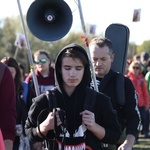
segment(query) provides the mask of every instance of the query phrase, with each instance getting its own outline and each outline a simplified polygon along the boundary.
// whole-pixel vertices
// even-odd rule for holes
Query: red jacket
[[[35,73],[37,78],[39,89],[40,94],[43,93],[47,92],[45,91],[48,90],[55,86],[54,72],[54,68],[50,67],[49,71],[49,75],[47,77],[43,77],[40,72],[36,70]],[[33,82],[33,77],[31,73],[26,77],[25,82],[29,83],[29,84],[32,88],[35,93],[34,83]]]
[[[6,66],[4,73],[0,86],[0,126],[3,136],[3,138],[4,140],[9,139],[14,141],[15,135],[16,137],[16,132],[15,128],[16,124],[16,107],[15,88],[14,81],[10,72],[8,68]]]
[[[133,73],[129,72],[128,71],[127,77],[130,78],[130,79],[132,82],[138,95],[138,103],[139,107],[145,106],[144,107],[150,106],[149,105],[149,97],[147,87],[147,83],[143,75],[141,74],[140,74],[137,76],[136,77]]]

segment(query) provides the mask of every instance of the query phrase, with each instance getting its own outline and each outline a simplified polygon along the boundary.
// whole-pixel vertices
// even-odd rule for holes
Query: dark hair
[[[80,60],[82,63],[84,67],[84,73],[83,78],[79,85],[78,86],[78,90],[83,88],[83,84],[84,86],[88,86],[87,85],[90,81],[91,76],[90,67],[88,56],[86,50],[82,47],[81,46],[74,43],[70,44],[64,47],[59,53],[56,58],[55,66],[56,78],[57,78],[56,82],[58,82],[58,84],[62,92],[64,90],[63,87],[62,83],[63,83],[62,75],[61,70],[62,62],[63,58],[67,57],[69,58],[76,59],[74,58],[80,59]]]
[[[147,52],[142,52],[140,58],[141,56],[141,61],[148,61],[150,56],[149,55]]]
[[[11,67],[15,68],[16,72],[16,75],[14,79],[16,91],[16,93],[17,95],[21,86],[21,75],[20,68],[17,62],[14,58],[10,57],[5,57],[3,58],[2,58],[1,62],[5,64],[9,67]]]
[[[103,37],[98,38],[97,36],[96,38],[92,39],[90,43],[90,45],[97,45],[95,46],[102,47],[107,46],[109,49],[109,53],[113,54],[114,53],[113,50],[112,42],[107,38]]]
[[[68,48],[70,49],[66,49],[64,53],[62,55],[60,59],[60,63],[62,63],[62,59],[65,57],[69,57],[73,59],[77,58],[80,59],[84,66],[84,68],[87,64],[88,66],[87,57],[86,59],[85,55],[81,55],[81,52],[76,50],[75,48]]]

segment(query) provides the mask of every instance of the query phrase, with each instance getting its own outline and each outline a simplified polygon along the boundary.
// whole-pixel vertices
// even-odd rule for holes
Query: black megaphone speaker
[[[62,0],[35,0],[30,6],[27,13],[27,24],[29,29],[34,36],[42,40],[47,41],[55,41],[60,39],[66,35],[69,31],[72,25],[72,13],[70,8],[67,4],[67,3]]]

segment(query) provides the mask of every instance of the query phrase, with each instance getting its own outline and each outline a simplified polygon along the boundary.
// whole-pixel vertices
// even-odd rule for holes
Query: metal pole
[[[35,66],[33,62],[32,55],[29,42],[26,31],[23,17],[22,13],[21,4],[20,6],[20,2],[21,1],[17,0],[19,10],[21,18],[21,20],[23,28],[26,41],[27,47],[28,56],[30,64],[30,68],[32,73],[33,79],[34,84],[37,97],[39,95],[40,95],[39,89],[38,86],[37,78],[35,72]]]
[[[85,43],[87,51],[88,56],[90,61],[90,65],[92,74],[92,79],[94,84],[94,88],[98,93],[98,87],[97,87],[95,74],[94,67],[92,63],[92,59],[90,53],[89,45],[88,38],[85,26],[83,15],[81,5],[80,0],[78,0],[78,7],[80,16],[81,24],[84,34]]]

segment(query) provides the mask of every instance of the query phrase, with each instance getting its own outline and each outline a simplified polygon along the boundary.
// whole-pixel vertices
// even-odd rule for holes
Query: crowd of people
[[[42,150],[42,148],[64,150],[70,149],[83,150],[132,150],[134,143],[138,142],[139,134],[143,134],[145,138],[149,138],[149,105],[150,83],[150,71],[149,54],[144,52],[139,55],[134,56],[133,59],[127,60],[125,74],[121,74],[111,69],[111,66],[115,58],[115,56],[111,41],[104,37],[97,37],[90,40],[89,47],[96,79],[96,85],[94,85],[90,66],[90,59],[85,49],[79,45],[73,43],[66,46],[60,51],[55,60],[55,65],[52,67],[52,60],[48,52],[44,50],[39,50],[33,55],[33,59],[35,66],[35,72],[38,87],[35,87],[33,73],[30,73],[25,77],[24,67],[13,57],[5,57],[1,59],[0,66],[0,80],[0,130],[2,134],[0,137],[0,143],[4,144],[3,149],[8,150]],[[117,86],[119,82],[119,88],[123,87],[122,99],[119,98],[119,90]],[[97,86],[98,91],[94,91],[94,86]],[[38,96],[35,88],[39,90]]]
[[[137,93],[138,97],[138,106],[140,113],[141,117],[141,121],[142,125],[141,124],[141,129],[140,133],[145,136],[143,137],[146,138],[150,138],[149,132],[150,120],[150,114],[149,109],[150,101],[149,96],[150,98],[150,81],[149,77],[150,71],[150,57],[148,53],[147,52],[143,52],[139,55],[134,55],[132,59],[130,59],[127,61],[128,63],[126,67],[126,71],[125,76],[129,78],[132,82]],[[137,136],[136,141],[138,143],[139,143],[138,138]]]

